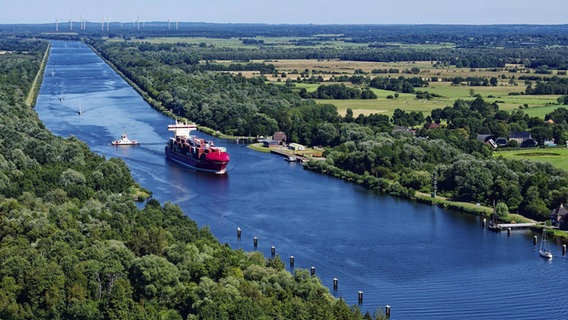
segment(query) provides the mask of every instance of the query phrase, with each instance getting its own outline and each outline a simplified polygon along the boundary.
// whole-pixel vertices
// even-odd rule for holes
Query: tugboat
[[[200,171],[209,172],[217,174],[225,174],[227,165],[230,159],[229,155],[224,147],[216,147],[212,141],[207,141],[190,134],[190,132],[197,129],[196,124],[191,124],[181,123],[176,120],[176,124],[168,125],[168,130],[174,132],[174,137],[170,137],[165,147],[166,156],[170,159],[184,166]]]
[[[138,145],[138,141],[136,140],[130,140],[127,135],[126,133],[123,133],[120,138],[121,139],[114,140],[110,143],[115,146],[128,145]]]

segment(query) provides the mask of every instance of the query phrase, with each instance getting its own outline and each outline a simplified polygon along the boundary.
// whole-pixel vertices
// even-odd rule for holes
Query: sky
[[[209,22],[218,23],[316,24],[554,24],[568,24],[568,0],[376,0],[200,0],[11,0],[0,0],[0,24],[31,23],[54,23],[57,18],[60,22],[81,19],[97,23],[103,19],[113,22],[148,21]]]

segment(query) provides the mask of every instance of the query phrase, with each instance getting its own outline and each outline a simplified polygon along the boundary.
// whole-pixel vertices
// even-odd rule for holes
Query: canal
[[[231,157],[227,175],[220,176],[195,172],[165,159],[163,148],[170,134],[166,128],[172,121],[154,110],[122,79],[85,45],[75,42],[53,41],[36,108],[41,120],[54,134],[66,137],[73,135],[86,142],[93,151],[107,157],[119,157],[127,163],[135,179],[162,203],[169,201],[178,204],[188,216],[202,227],[208,227],[219,241],[236,249],[257,250],[269,257],[273,245],[290,271],[289,256],[295,256],[295,268],[309,269],[313,266],[321,280],[336,297],[341,297],[350,304],[357,304],[358,290],[363,292],[362,309],[372,312],[378,307],[391,306],[392,319],[564,319],[568,313],[568,300],[565,295],[568,285],[567,258],[561,254],[559,245],[553,247],[554,257],[550,262],[540,258],[529,231],[515,231],[509,236],[505,233],[495,233],[482,228],[478,217],[377,194],[334,178],[304,170],[300,164],[286,162],[280,157],[253,151],[243,145],[208,137],[199,131],[195,134],[214,140],[217,145],[226,146]],[[141,143],[138,147],[114,147],[109,144],[124,132]],[[332,288],[333,278],[338,278],[338,290]],[[241,240],[236,235],[237,226],[242,229]],[[258,237],[258,248],[253,247],[253,237]]]

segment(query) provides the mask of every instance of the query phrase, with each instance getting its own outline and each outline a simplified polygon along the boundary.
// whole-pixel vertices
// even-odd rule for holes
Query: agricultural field
[[[312,37],[267,37],[263,36],[236,38],[237,37],[227,38],[186,37],[150,37],[142,40],[136,39],[130,40],[136,42],[140,41],[152,43],[176,43],[199,44],[203,43],[220,48],[255,48],[261,46],[269,46],[281,48],[334,48],[338,49],[368,47],[369,43],[356,43],[343,41],[343,35],[315,35]],[[455,44],[451,43],[413,44],[389,42],[381,44],[392,48],[420,50],[433,50],[447,48],[455,48]],[[243,44],[241,39],[249,39],[263,42],[263,44]],[[302,42],[311,43],[308,45],[302,45]],[[329,38],[325,41],[319,37]]]
[[[315,76],[321,76],[326,82],[334,75],[353,75],[356,70],[361,70],[369,77],[414,77],[419,76],[427,79],[449,77],[495,77],[499,79],[498,86],[480,86],[454,85],[450,82],[430,82],[429,86],[424,88],[416,88],[417,91],[425,91],[442,96],[431,100],[416,99],[415,94],[406,94],[400,93],[398,98],[389,100],[386,96],[394,96],[395,92],[391,91],[372,89],[379,98],[372,100],[316,100],[320,103],[330,103],[336,105],[340,114],[344,114],[348,107],[354,111],[354,115],[363,114],[379,113],[391,115],[397,107],[406,111],[421,111],[427,113],[434,109],[452,105],[456,99],[472,99],[472,95],[481,95],[483,99],[489,102],[496,102],[502,110],[513,111],[526,104],[529,107],[522,110],[530,115],[545,117],[543,116],[558,107],[557,103],[558,95],[521,95],[517,93],[526,91],[524,81],[509,82],[513,76],[516,78],[523,73],[509,73],[506,69],[521,67],[510,65],[501,70],[446,67],[442,68],[434,67],[431,62],[400,62],[396,63],[326,60],[278,60],[266,62],[275,65],[279,73],[286,72],[286,77],[270,75],[265,75],[269,81],[282,83],[288,78],[295,80],[300,76],[296,72],[303,72],[307,70]],[[398,74],[370,74],[373,69],[398,69],[402,72]],[[315,91],[320,84],[295,83],[297,88],[304,88],[309,92]],[[421,70],[419,74],[401,73],[416,66]],[[246,76],[253,76],[259,74],[254,72],[242,73]]]
[[[255,47],[247,46],[243,45],[241,40],[237,38],[224,39],[218,38],[194,37],[160,37],[156,38],[146,38],[142,40],[138,39],[133,39],[129,42],[139,43],[137,42],[145,42],[155,44],[175,44],[179,43],[199,45],[204,43],[208,46],[213,46],[223,48],[253,48]],[[110,40],[113,41],[123,41],[119,39]]]
[[[347,109],[352,109],[355,117],[360,114],[367,115],[375,113],[385,114],[389,116],[393,115],[395,109],[400,109],[408,112],[413,111],[422,112],[427,115],[434,109],[442,108],[453,103],[448,101],[448,103],[438,100],[421,100],[415,99],[415,96],[411,94],[400,94],[400,97],[396,99],[389,99],[380,96],[376,99],[364,99],[342,100],[337,100],[317,99],[316,101],[321,104],[332,104],[336,106],[340,115],[345,115]],[[386,91],[373,89],[374,92],[379,91]],[[391,95],[394,93],[389,91],[388,94]]]
[[[430,100],[416,99],[415,94],[400,93],[398,98],[390,99],[386,97],[393,97],[395,92],[386,90],[372,89],[378,98],[369,100],[356,99],[352,100],[315,100],[319,103],[335,104],[340,114],[344,114],[348,108],[352,109],[355,116],[359,114],[367,115],[373,113],[379,113],[391,116],[396,108],[409,112],[414,111],[419,111],[427,113],[434,109],[450,106],[458,99],[472,99],[472,94],[479,94],[488,102],[496,102],[502,110],[513,111],[527,103],[528,109],[522,110],[531,116],[543,117],[560,106],[556,104],[558,95],[508,95],[509,92],[518,92],[519,87],[505,86],[490,87],[482,86],[477,87],[465,86],[453,86],[448,82],[438,82],[430,83],[429,87],[416,89],[420,91],[426,91],[444,96],[440,98],[435,98]],[[304,88],[309,92],[315,91],[320,84],[296,83],[296,88]]]
[[[493,154],[494,157],[502,157],[508,159],[521,159],[539,161],[547,162],[555,166],[564,170],[568,170],[568,148],[563,146],[551,148],[523,149],[500,151],[495,151]]]
[[[159,44],[160,43],[182,43],[198,45],[204,43],[208,46],[214,46],[218,48],[247,48],[254,49],[260,46],[269,46],[281,48],[315,48],[330,47],[339,49],[348,48],[367,47],[369,44],[361,43],[355,43],[345,42],[340,40],[336,41],[321,41],[311,37],[268,37],[256,36],[258,37],[232,38],[218,38],[196,37],[160,37],[146,38],[143,40],[133,39],[132,42],[140,42],[140,41]],[[241,39],[249,39],[259,41],[263,41],[263,44],[243,44]],[[297,44],[298,41],[312,41],[316,43],[315,45],[305,45]]]
[[[392,99],[396,92],[372,89],[379,98],[372,100],[316,100],[320,103],[335,104],[340,114],[345,114],[347,109],[352,109],[355,116],[362,114],[380,113],[391,116],[396,108],[408,111],[420,111],[427,114],[434,109],[452,105],[456,99],[471,99],[475,95],[480,95],[485,101],[496,102],[502,110],[512,111],[521,108],[529,115],[541,117],[558,107],[557,102],[558,95],[520,95],[525,91],[526,85],[524,81],[517,79],[521,76],[534,74],[534,70],[530,70],[519,64],[509,64],[502,68],[458,68],[454,66],[441,66],[432,61],[373,62],[361,61],[346,61],[335,59],[277,59],[273,60],[250,60],[252,62],[273,64],[279,74],[263,74],[269,82],[284,84],[287,79],[298,80],[301,73],[323,78],[326,82],[321,84],[330,84],[329,80],[332,76],[343,75],[349,76],[358,73],[371,78],[379,76],[384,77],[422,77],[430,82],[429,87],[415,89],[419,91],[424,91],[441,96],[430,100],[416,99],[414,94],[399,94],[398,98]],[[264,42],[265,46],[275,48],[319,48],[324,47],[340,49],[362,47],[366,47],[369,43],[350,43],[341,40],[341,35],[336,39],[330,36],[330,40],[323,41],[315,37],[262,37],[246,38]],[[244,45],[241,38],[172,37],[158,37],[132,41],[141,41],[153,43],[184,43],[211,46],[218,48],[249,49],[253,50],[263,45],[255,44]],[[440,80],[455,77],[498,78],[498,86],[478,86],[454,85],[450,82]],[[388,46],[399,48],[411,48],[415,50],[428,50],[454,47],[453,43],[425,44],[427,45],[388,43]],[[304,88],[310,92],[315,91],[320,84],[294,83],[297,88]],[[376,74],[371,72],[378,69],[398,69],[400,73],[384,73]],[[244,71],[240,74],[246,77],[260,76],[259,71]],[[312,41],[316,45],[308,46],[297,45],[302,41]],[[236,61],[219,60],[214,62],[228,65]],[[409,72],[413,68],[419,68],[420,72],[416,74]],[[432,82],[431,78],[436,78],[440,81]],[[352,84],[343,82],[346,86]]]
[[[551,104],[549,105],[535,107],[523,110],[525,113],[532,117],[536,117],[543,118],[548,114],[560,107],[567,108],[568,110],[568,105],[563,105]]]

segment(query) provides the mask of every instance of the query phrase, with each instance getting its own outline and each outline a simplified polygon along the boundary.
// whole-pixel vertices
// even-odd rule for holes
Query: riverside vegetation
[[[519,213],[535,220],[546,220],[551,209],[568,201],[568,173],[545,163],[492,157],[493,151],[489,146],[476,140],[476,135],[484,132],[506,137],[510,131],[529,131],[539,144],[552,139],[563,145],[568,138],[566,109],[562,108],[567,90],[565,57],[554,63],[556,71],[545,65],[560,52],[565,52],[565,47],[548,50],[529,49],[537,56],[520,56],[513,50],[498,51],[479,46],[470,51],[462,48],[457,59],[446,57],[447,49],[426,49],[410,56],[405,48],[386,48],[333,49],[309,48],[274,50],[271,46],[242,50],[197,44],[144,41],[108,41],[101,39],[88,39],[89,44],[139,87],[162,108],[216,130],[237,135],[268,136],[278,129],[286,132],[290,142],[326,147],[326,162],[310,162],[305,168],[338,176],[389,194],[413,198],[416,192],[431,194],[435,174],[438,194],[453,200],[491,205],[500,202],[508,207],[504,212]],[[308,54],[315,56],[324,52],[345,59],[373,60],[388,59],[432,59],[431,64],[450,65],[454,68],[473,67],[501,68],[508,64],[513,64],[527,71],[525,86],[518,95],[554,95],[552,100],[559,108],[542,118],[528,115],[524,109],[502,110],[497,100],[484,98],[471,89],[469,98],[458,99],[445,106],[431,109],[430,114],[396,108],[391,115],[376,113],[356,115],[350,107],[341,115],[333,103],[342,99],[363,98],[373,100],[373,89],[391,91],[394,102],[399,94],[414,94],[418,100],[436,99],[437,94],[428,92],[429,83],[419,76],[419,68],[408,70],[408,74],[390,78],[378,71],[374,74],[356,70],[351,75],[335,75],[327,80],[308,72],[293,79],[288,77],[284,83],[269,81],[265,69],[280,74],[274,67],[245,61],[266,58],[269,53],[272,59],[289,58],[293,53],[304,59]],[[468,78],[457,77],[446,79],[457,86],[496,87],[501,81],[495,77],[480,76]],[[299,85],[308,82],[315,83],[317,90],[310,93]],[[214,59],[246,60],[230,64],[216,63]],[[248,76],[234,70],[257,70],[257,74]],[[414,134],[404,130],[393,130],[394,126],[413,128]],[[322,105],[311,98],[326,98]],[[508,148],[519,147],[511,141]],[[544,121],[552,118],[554,123]]]
[[[73,137],[65,138],[53,136],[42,124],[34,110],[25,104],[25,97],[32,90],[31,85],[48,45],[46,41],[9,39],[0,40],[0,68],[0,318],[5,319],[362,319],[383,318],[380,310],[375,317],[334,298],[316,277],[310,276],[308,270],[296,270],[293,275],[286,271],[283,263],[278,257],[266,260],[262,253],[237,251],[219,243],[207,229],[200,229],[173,204],[149,199],[143,209],[136,208],[130,189],[137,186],[124,162],[119,159],[106,159],[91,152],[86,144]]]

